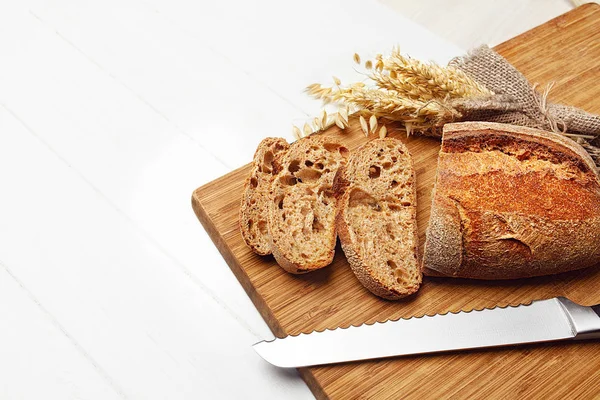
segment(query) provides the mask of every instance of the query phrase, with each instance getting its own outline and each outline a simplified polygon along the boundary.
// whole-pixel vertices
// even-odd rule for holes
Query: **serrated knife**
[[[564,340],[600,338],[600,305],[589,307],[579,305],[565,298],[560,297],[547,300],[535,301],[527,305],[512,306],[420,317],[323,331],[260,342],[253,346],[260,356],[270,363],[279,367],[302,367],[352,361],[418,354]]]

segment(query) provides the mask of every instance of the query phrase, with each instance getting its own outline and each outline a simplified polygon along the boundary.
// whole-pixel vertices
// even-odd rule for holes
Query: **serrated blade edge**
[[[253,346],[262,358],[274,365],[281,367],[299,367],[387,357],[465,349],[479,348],[558,340],[574,338],[577,333],[567,312],[559,299],[535,301],[528,305],[522,305],[419,317],[323,331],[260,342]]]

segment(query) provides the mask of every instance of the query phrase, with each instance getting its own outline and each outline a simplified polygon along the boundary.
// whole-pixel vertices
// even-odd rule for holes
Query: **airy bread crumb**
[[[339,167],[345,165],[349,152],[347,148],[333,139],[316,136],[310,136],[294,143],[283,158],[281,170],[274,179],[269,200],[268,228],[270,235],[272,252],[279,265],[287,271],[296,274],[309,272],[329,265],[333,259],[336,241],[335,219],[336,209],[336,201],[332,187],[334,177]]]
[[[339,172],[336,178],[335,189],[341,195],[336,223],[342,247],[353,270],[360,282],[374,294],[387,299],[394,300],[410,295],[418,290],[422,279],[422,275],[417,256],[416,193],[416,181],[411,157],[407,149],[401,141],[391,138],[373,140],[363,146],[353,154],[345,168]]]
[[[247,245],[256,253],[260,255],[266,255],[271,254],[271,248],[268,236],[267,222],[268,200],[272,181],[279,167],[280,158],[288,151],[289,145],[284,138],[265,138],[258,146],[254,156],[251,172],[245,183],[239,214],[239,224],[242,237]]]

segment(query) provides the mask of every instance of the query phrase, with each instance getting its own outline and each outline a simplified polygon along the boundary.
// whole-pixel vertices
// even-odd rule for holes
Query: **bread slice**
[[[250,174],[245,183],[239,215],[239,224],[242,237],[247,245],[256,253],[260,255],[266,255],[271,254],[271,249],[267,226],[268,200],[272,181],[277,172],[281,158],[290,147],[284,138],[265,138],[259,145],[255,153]]]
[[[314,135],[294,142],[282,160],[282,168],[273,181],[270,201],[268,227],[270,235],[272,252],[278,264],[288,272],[296,274],[309,272],[329,265],[333,259],[336,241],[335,221],[336,201],[332,187],[334,177],[339,167],[345,165],[349,152],[347,148],[333,139]]]
[[[418,237],[416,218],[416,182],[412,159],[405,145],[397,139],[387,138],[373,140],[364,145],[353,154],[345,168],[338,173],[335,184],[335,189],[340,195],[336,225],[343,250],[352,269],[361,283],[374,294],[387,299],[394,300],[413,294],[419,289],[422,278],[417,249]]]
[[[523,127],[494,123],[469,122],[445,125],[442,146],[439,156],[437,175],[424,251],[424,265],[426,274],[479,279],[510,279],[553,274],[600,264],[600,180],[593,161],[580,145],[559,134]]]

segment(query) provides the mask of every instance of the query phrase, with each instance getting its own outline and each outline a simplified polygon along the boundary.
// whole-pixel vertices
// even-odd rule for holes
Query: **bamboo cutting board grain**
[[[498,282],[426,277],[417,295],[399,302],[385,301],[372,295],[360,285],[349,268],[339,247],[332,265],[311,274],[296,276],[285,273],[270,257],[255,256],[243,243],[237,223],[242,187],[249,169],[247,165],[196,190],[192,197],[193,208],[212,239],[266,321],[278,337],[312,331],[386,320],[519,303],[562,295],[585,305],[600,303],[600,267],[548,277]],[[590,342],[546,344],[369,361],[300,369],[301,374],[317,398],[415,398],[537,398],[600,397],[600,342]],[[543,85],[551,81],[556,81],[550,100],[577,106],[600,114],[600,28],[600,6],[587,4],[500,45],[495,48],[528,77],[531,82]],[[428,219],[439,141],[422,137],[406,137],[390,125],[391,136],[402,138],[414,157],[418,186],[418,219],[421,248]],[[342,133],[336,128],[327,132],[354,149],[366,141],[355,120],[348,132]]]

